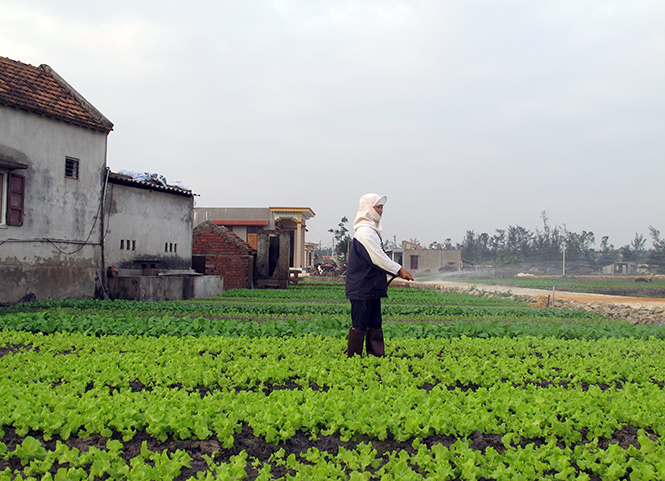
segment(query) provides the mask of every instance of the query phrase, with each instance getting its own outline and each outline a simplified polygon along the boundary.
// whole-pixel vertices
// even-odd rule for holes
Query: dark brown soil
[[[377,456],[387,462],[389,453],[403,450],[412,455],[415,451],[410,440],[400,442],[391,437],[383,441],[363,436],[351,441],[344,442],[337,436],[322,436],[312,440],[304,432],[297,432],[290,440],[274,445],[254,435],[250,427],[244,425],[239,433],[235,434],[233,447],[226,450],[216,438],[204,440],[178,440],[168,439],[162,442],[144,432],[137,433],[132,440],[123,442],[123,458],[128,462],[140,454],[142,442],[146,441],[149,450],[160,453],[166,450],[170,453],[180,450],[187,452],[192,458],[189,468],[184,468],[176,480],[185,480],[208,468],[204,455],[212,457],[216,463],[228,462],[231,457],[245,451],[249,457],[271,465],[273,477],[278,478],[285,475],[289,472],[286,467],[277,465],[270,460],[271,456],[281,449],[285,450],[285,457],[291,454],[304,454],[311,446],[335,456],[339,451],[340,445],[346,449],[355,449],[358,444],[371,442],[373,449],[377,449]],[[106,449],[107,438],[100,436],[93,436],[86,438],[71,437],[66,442],[56,436],[49,441],[42,443],[47,450],[54,450],[58,440],[71,447],[86,451],[93,446],[102,450]],[[639,449],[639,443],[637,438],[638,428],[633,426],[624,426],[608,439],[602,439],[598,446],[604,449],[615,442],[625,449],[632,445]],[[469,438],[472,449],[484,452],[490,447],[500,453],[505,451],[501,435],[476,431]],[[434,435],[420,440],[429,447],[439,444],[449,447],[458,440],[453,436]],[[12,427],[4,427],[5,435],[2,441],[11,452],[25,437],[18,436]],[[20,462],[15,456],[8,461],[0,460],[0,472],[7,467],[13,469],[22,469]],[[545,444],[545,439],[522,439],[518,446],[524,447],[530,444],[537,446]],[[254,480],[258,474],[258,469],[249,463],[247,468],[248,480]],[[41,433],[32,431],[27,434],[37,439],[42,439]],[[59,468],[68,466],[54,465],[51,471],[54,475]],[[585,436],[579,444],[588,443]],[[112,438],[122,440],[121,436],[117,434]],[[650,433],[650,438],[655,439],[655,434]]]

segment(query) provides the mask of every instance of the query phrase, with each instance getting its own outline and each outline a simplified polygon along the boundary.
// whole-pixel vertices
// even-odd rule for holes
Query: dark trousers
[[[351,308],[352,328],[358,330],[364,331],[368,329],[382,329],[381,299],[372,299],[370,300],[351,300]]]

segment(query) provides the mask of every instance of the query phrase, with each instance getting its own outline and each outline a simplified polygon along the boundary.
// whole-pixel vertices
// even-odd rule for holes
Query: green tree
[[[647,239],[641,234],[636,233],[634,238],[630,245],[632,251],[636,262],[641,263],[645,261],[648,253],[645,247]]]
[[[597,263],[602,267],[611,264],[617,260],[619,253],[615,250],[614,245],[609,243],[609,236],[602,236],[597,256]]]
[[[660,231],[656,229],[652,226],[649,226],[649,229],[652,240],[653,249],[649,253],[647,260],[649,264],[657,266],[658,270],[662,271],[665,270],[665,239],[660,239]]]
[[[329,229],[328,232],[332,233],[334,237],[334,247],[333,258],[338,261],[343,263],[346,262],[348,250],[350,246],[350,237],[348,234],[349,230],[346,226],[348,219],[345,215],[338,225],[338,229]]]

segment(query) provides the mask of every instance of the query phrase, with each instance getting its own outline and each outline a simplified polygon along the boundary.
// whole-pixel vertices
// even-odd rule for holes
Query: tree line
[[[649,236],[651,240],[651,248],[647,248],[647,237],[637,232],[631,243],[617,248],[609,242],[609,236],[602,236],[597,248],[594,232],[584,230],[580,233],[569,231],[565,225],[549,225],[547,211],[542,211],[541,216],[543,224],[542,229],[529,230],[519,225],[510,226],[506,229],[495,229],[494,234],[478,233],[468,229],[461,243],[453,243],[449,237],[442,242],[434,241],[424,247],[431,249],[450,249],[461,250],[462,257],[466,262],[497,267],[521,266],[525,265],[546,269],[557,270],[561,268],[564,249],[566,258],[566,266],[571,272],[598,271],[604,266],[617,262],[634,262],[638,264],[647,264],[652,272],[665,272],[665,240],[656,228],[649,226]],[[347,226],[348,218],[343,217],[337,227],[328,231],[333,235],[335,259],[344,263],[351,239]],[[391,239],[384,239],[384,247],[388,249],[401,248],[395,236]],[[422,245],[418,239],[410,238],[410,242]]]
[[[661,239],[660,231],[649,225],[652,248],[647,248],[647,238],[638,232],[631,243],[618,248],[609,242],[609,236],[603,236],[597,249],[595,235],[592,231],[572,232],[564,226],[550,226],[546,211],[541,214],[543,228],[532,231],[519,225],[510,226],[506,229],[496,229],[493,236],[485,232],[478,234],[473,230],[467,230],[463,242],[453,245],[450,239],[446,239],[443,243],[433,242],[427,248],[462,250],[462,259],[477,264],[487,264],[498,267],[525,264],[546,268],[557,269],[561,267],[565,248],[566,266],[574,270],[598,270],[604,266],[617,262],[634,262],[638,264],[648,264],[653,271],[665,271],[665,239]]]

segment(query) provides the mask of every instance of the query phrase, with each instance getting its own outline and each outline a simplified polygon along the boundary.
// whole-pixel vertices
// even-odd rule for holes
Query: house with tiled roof
[[[96,288],[101,288],[103,256],[101,242],[103,229],[102,218],[102,202],[106,177],[107,137],[114,125],[48,65],[34,66],[0,56],[0,303],[12,303],[20,300],[93,297]]]
[[[193,192],[187,189],[170,185],[162,178],[142,180],[107,169],[107,137],[114,125],[52,69],[46,65],[35,66],[0,57],[0,304],[9,304],[25,300],[106,297],[143,300],[168,300],[220,294],[223,285],[220,276],[199,276],[191,269],[192,251]]]

